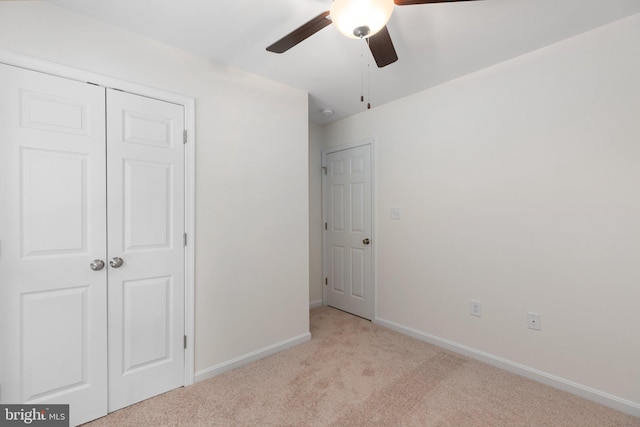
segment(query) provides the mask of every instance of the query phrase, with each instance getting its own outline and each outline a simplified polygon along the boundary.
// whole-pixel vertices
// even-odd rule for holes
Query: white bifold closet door
[[[0,64],[0,403],[70,404],[71,425],[80,424],[122,407],[182,385],[184,376],[184,216],[183,107],[178,105]]]
[[[108,281],[109,409],[112,411],[182,385],[184,381],[184,216],[183,107],[114,90],[107,90],[107,169],[108,245],[109,270]],[[114,268],[119,259],[124,260],[120,267]]]

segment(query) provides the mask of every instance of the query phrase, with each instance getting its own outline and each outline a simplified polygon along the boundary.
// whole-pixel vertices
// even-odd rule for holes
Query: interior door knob
[[[124,259],[117,257],[113,257],[109,262],[110,266],[113,268],[118,268],[122,266],[124,261],[122,260]]]
[[[94,271],[98,271],[102,270],[105,266],[104,260],[96,259],[90,263],[90,268]]]
[[[370,244],[370,240],[369,238],[365,238],[363,241],[363,244],[368,245]]]

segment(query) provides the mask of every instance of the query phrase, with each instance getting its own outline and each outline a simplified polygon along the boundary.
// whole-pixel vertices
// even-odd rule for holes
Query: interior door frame
[[[377,318],[377,256],[376,233],[376,217],[375,213],[376,199],[376,175],[375,171],[376,157],[376,141],[375,137],[370,137],[358,142],[348,143],[324,148],[321,155],[322,177],[322,251],[323,279],[324,277],[323,290],[323,305],[328,305],[327,282],[329,275],[327,234],[329,233],[324,224],[328,224],[327,190],[327,155],[336,152],[343,151],[364,146],[370,146],[371,162],[371,204],[370,208],[371,214],[371,227],[372,253],[371,277],[373,292],[373,311],[372,322]]]
[[[195,150],[195,99],[190,97],[94,73],[22,55],[0,49],[0,63],[77,81],[94,84],[101,86],[176,104],[184,107],[185,117],[185,129],[187,133],[187,141],[185,145],[185,182],[184,186],[185,208],[185,233],[187,233],[187,244],[185,248],[185,317],[184,321],[187,344],[185,351],[184,386],[194,384],[195,300]]]

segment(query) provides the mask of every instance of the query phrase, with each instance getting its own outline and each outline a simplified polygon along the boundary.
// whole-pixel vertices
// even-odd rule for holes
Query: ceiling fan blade
[[[381,68],[399,60],[389,33],[385,25],[379,32],[368,38],[369,47],[378,67]]]
[[[478,1],[476,0],[394,0],[394,3],[399,6],[413,5],[420,4],[424,4],[441,3],[449,2],[472,1]]]
[[[322,13],[282,38],[265,49],[268,51],[276,53],[283,53],[317,32],[324,28],[332,23],[329,17],[329,11],[327,11]]]

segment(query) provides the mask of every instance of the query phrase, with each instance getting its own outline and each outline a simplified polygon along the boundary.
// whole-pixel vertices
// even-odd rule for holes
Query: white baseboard
[[[627,400],[610,394],[524,365],[448,340],[410,328],[382,318],[376,317],[374,323],[426,342],[472,358],[490,365],[573,394],[628,414],[633,416],[640,417],[640,403]]]
[[[216,376],[231,370],[248,364],[268,356],[298,345],[311,340],[311,335],[308,331],[307,333],[297,336],[270,346],[265,347],[211,367],[197,371],[194,378],[196,383]]]
[[[310,310],[311,309],[315,308],[320,307],[323,305],[323,301],[321,300],[317,300],[315,301],[311,301],[309,305]]]

